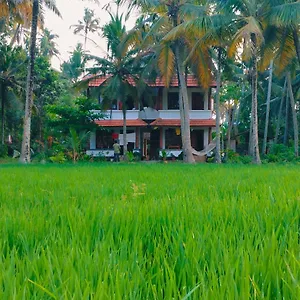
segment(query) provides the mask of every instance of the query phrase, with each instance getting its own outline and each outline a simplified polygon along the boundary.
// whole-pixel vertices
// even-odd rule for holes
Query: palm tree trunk
[[[269,74],[268,89],[266,105],[266,116],[264,134],[262,154],[266,154],[267,146],[268,127],[269,123],[270,105],[271,92],[272,86],[273,65],[273,60],[271,60],[269,70]]]
[[[285,93],[286,91],[287,79],[285,79],[282,95],[280,105],[278,114],[278,118],[276,127],[276,131],[275,136],[274,143],[277,144],[278,140],[279,133],[281,120],[281,116],[283,105]]]
[[[31,37],[30,40],[30,56],[29,61],[27,78],[26,87],[26,95],[25,112],[23,128],[23,134],[21,154],[20,158],[20,162],[25,163],[29,163],[31,158],[30,155],[30,148],[31,126],[31,120],[33,100],[33,93],[34,71],[35,55],[36,45],[37,27],[39,11],[39,0],[33,0],[32,13]]]
[[[123,134],[123,152],[124,160],[127,160],[127,132],[126,115],[126,108],[124,104],[123,105]]]
[[[294,42],[297,55],[298,61],[299,65],[300,63],[300,44],[298,34],[295,28],[293,31],[293,38]]]
[[[216,163],[221,163],[221,146],[220,135],[221,137],[220,128],[220,98],[221,78],[221,48],[218,48],[218,58],[217,77],[217,83],[215,100],[216,120],[216,154],[215,159]]]
[[[181,91],[181,95],[182,103],[180,113],[183,117],[181,117],[181,122],[183,119],[182,129],[183,127],[182,135],[183,157],[184,162],[191,163],[195,162],[192,152],[190,132],[189,104],[187,89],[185,78],[185,68],[181,59],[180,51],[178,41],[175,46],[175,52],[177,69],[178,79],[179,90]]]
[[[254,110],[253,106],[253,102],[252,100],[251,109],[251,116],[250,120],[249,137],[249,142],[248,149],[249,155],[253,157],[253,137],[252,139],[253,133],[253,119],[252,115]],[[253,91],[252,93],[252,99],[253,97]],[[252,84],[252,88],[253,90],[253,86]]]
[[[294,146],[295,156],[298,157],[299,153],[299,148],[298,150],[299,144],[299,136],[297,118],[296,109],[294,97],[292,88],[290,72],[288,72],[287,75],[287,82],[289,95],[291,107],[292,109],[293,124],[294,136]]]
[[[1,119],[2,123],[1,133],[1,144],[4,145],[5,139],[5,110],[6,92],[6,88],[5,84],[2,84],[1,89],[1,97],[2,95],[1,104]]]
[[[286,101],[285,105],[286,103],[285,116],[285,128],[284,137],[284,141],[283,141],[286,146],[288,142],[288,137],[289,121],[289,94],[287,91],[286,97]]]
[[[183,134],[182,134],[184,131],[184,114],[182,113],[180,113],[181,127],[181,132],[182,146],[183,144]],[[182,91],[183,90],[179,89],[179,97],[178,102],[179,100],[179,106],[180,112],[183,112],[183,104]]]
[[[234,108],[230,108],[229,111],[228,121],[227,138],[227,144],[226,149],[228,154],[229,149],[230,151],[231,149],[231,135],[233,124],[233,118],[234,112]]]
[[[18,23],[17,28],[16,28],[13,36],[10,42],[9,46],[12,47],[14,46],[12,45],[14,45],[16,41],[20,30],[21,25],[22,24]]]
[[[252,83],[252,108],[253,128],[252,137],[253,143],[252,141],[253,153],[253,162],[257,164],[261,164],[258,141],[258,115],[257,108],[258,104],[257,99],[257,87],[258,83],[257,64],[257,48],[256,35],[252,34],[251,38],[253,43],[253,62]]]

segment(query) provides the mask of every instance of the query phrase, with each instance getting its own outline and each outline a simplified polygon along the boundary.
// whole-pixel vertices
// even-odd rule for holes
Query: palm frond
[[[269,16],[269,20],[271,25],[274,25],[278,27],[299,26],[300,14],[300,2],[299,0],[291,3],[287,3],[273,7],[270,11]]]
[[[162,47],[158,55],[158,67],[160,71],[162,77],[165,81],[167,87],[168,87],[174,75],[175,63],[175,57],[174,53],[171,48],[169,42],[168,44],[167,42],[162,44]]]

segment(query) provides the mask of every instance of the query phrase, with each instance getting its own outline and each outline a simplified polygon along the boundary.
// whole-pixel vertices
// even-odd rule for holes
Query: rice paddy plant
[[[299,237],[300,215],[300,169],[296,166],[230,166],[166,164],[149,165],[145,164],[94,164],[90,165],[38,166],[1,166],[0,172],[0,299],[300,299],[300,244]]]

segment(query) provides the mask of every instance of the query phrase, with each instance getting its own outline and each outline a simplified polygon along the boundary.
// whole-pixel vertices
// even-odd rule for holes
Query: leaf
[[[162,76],[162,77],[165,82],[167,87],[168,87],[174,75],[175,63],[175,57],[174,53],[171,48],[169,43],[162,43],[162,48],[158,55],[158,67]]]

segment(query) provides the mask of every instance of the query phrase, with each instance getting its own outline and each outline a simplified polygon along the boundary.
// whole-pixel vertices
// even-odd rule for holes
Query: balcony
[[[189,114],[191,120],[200,119],[211,119],[212,117],[212,112],[209,110],[191,110],[190,109]],[[180,111],[178,110],[159,110],[159,118],[164,119],[180,119]]]
[[[122,110],[111,110],[103,112],[99,110],[93,110],[94,113],[102,113],[105,119],[118,120],[123,120],[123,114]],[[126,113],[126,119],[129,120],[135,120],[139,118],[139,110],[127,110]]]
[[[136,110],[127,110],[126,115],[126,120],[133,120],[140,119],[147,120],[145,119],[153,120],[158,118],[165,119],[180,119],[180,110],[157,110],[159,111],[153,110],[142,111]],[[212,118],[212,111],[208,110],[189,110],[190,120],[194,120],[201,119],[203,120]],[[116,120],[123,120],[123,114],[121,110],[114,110],[110,111],[102,112],[106,120],[107,119]],[[95,110],[94,113],[102,113]]]

